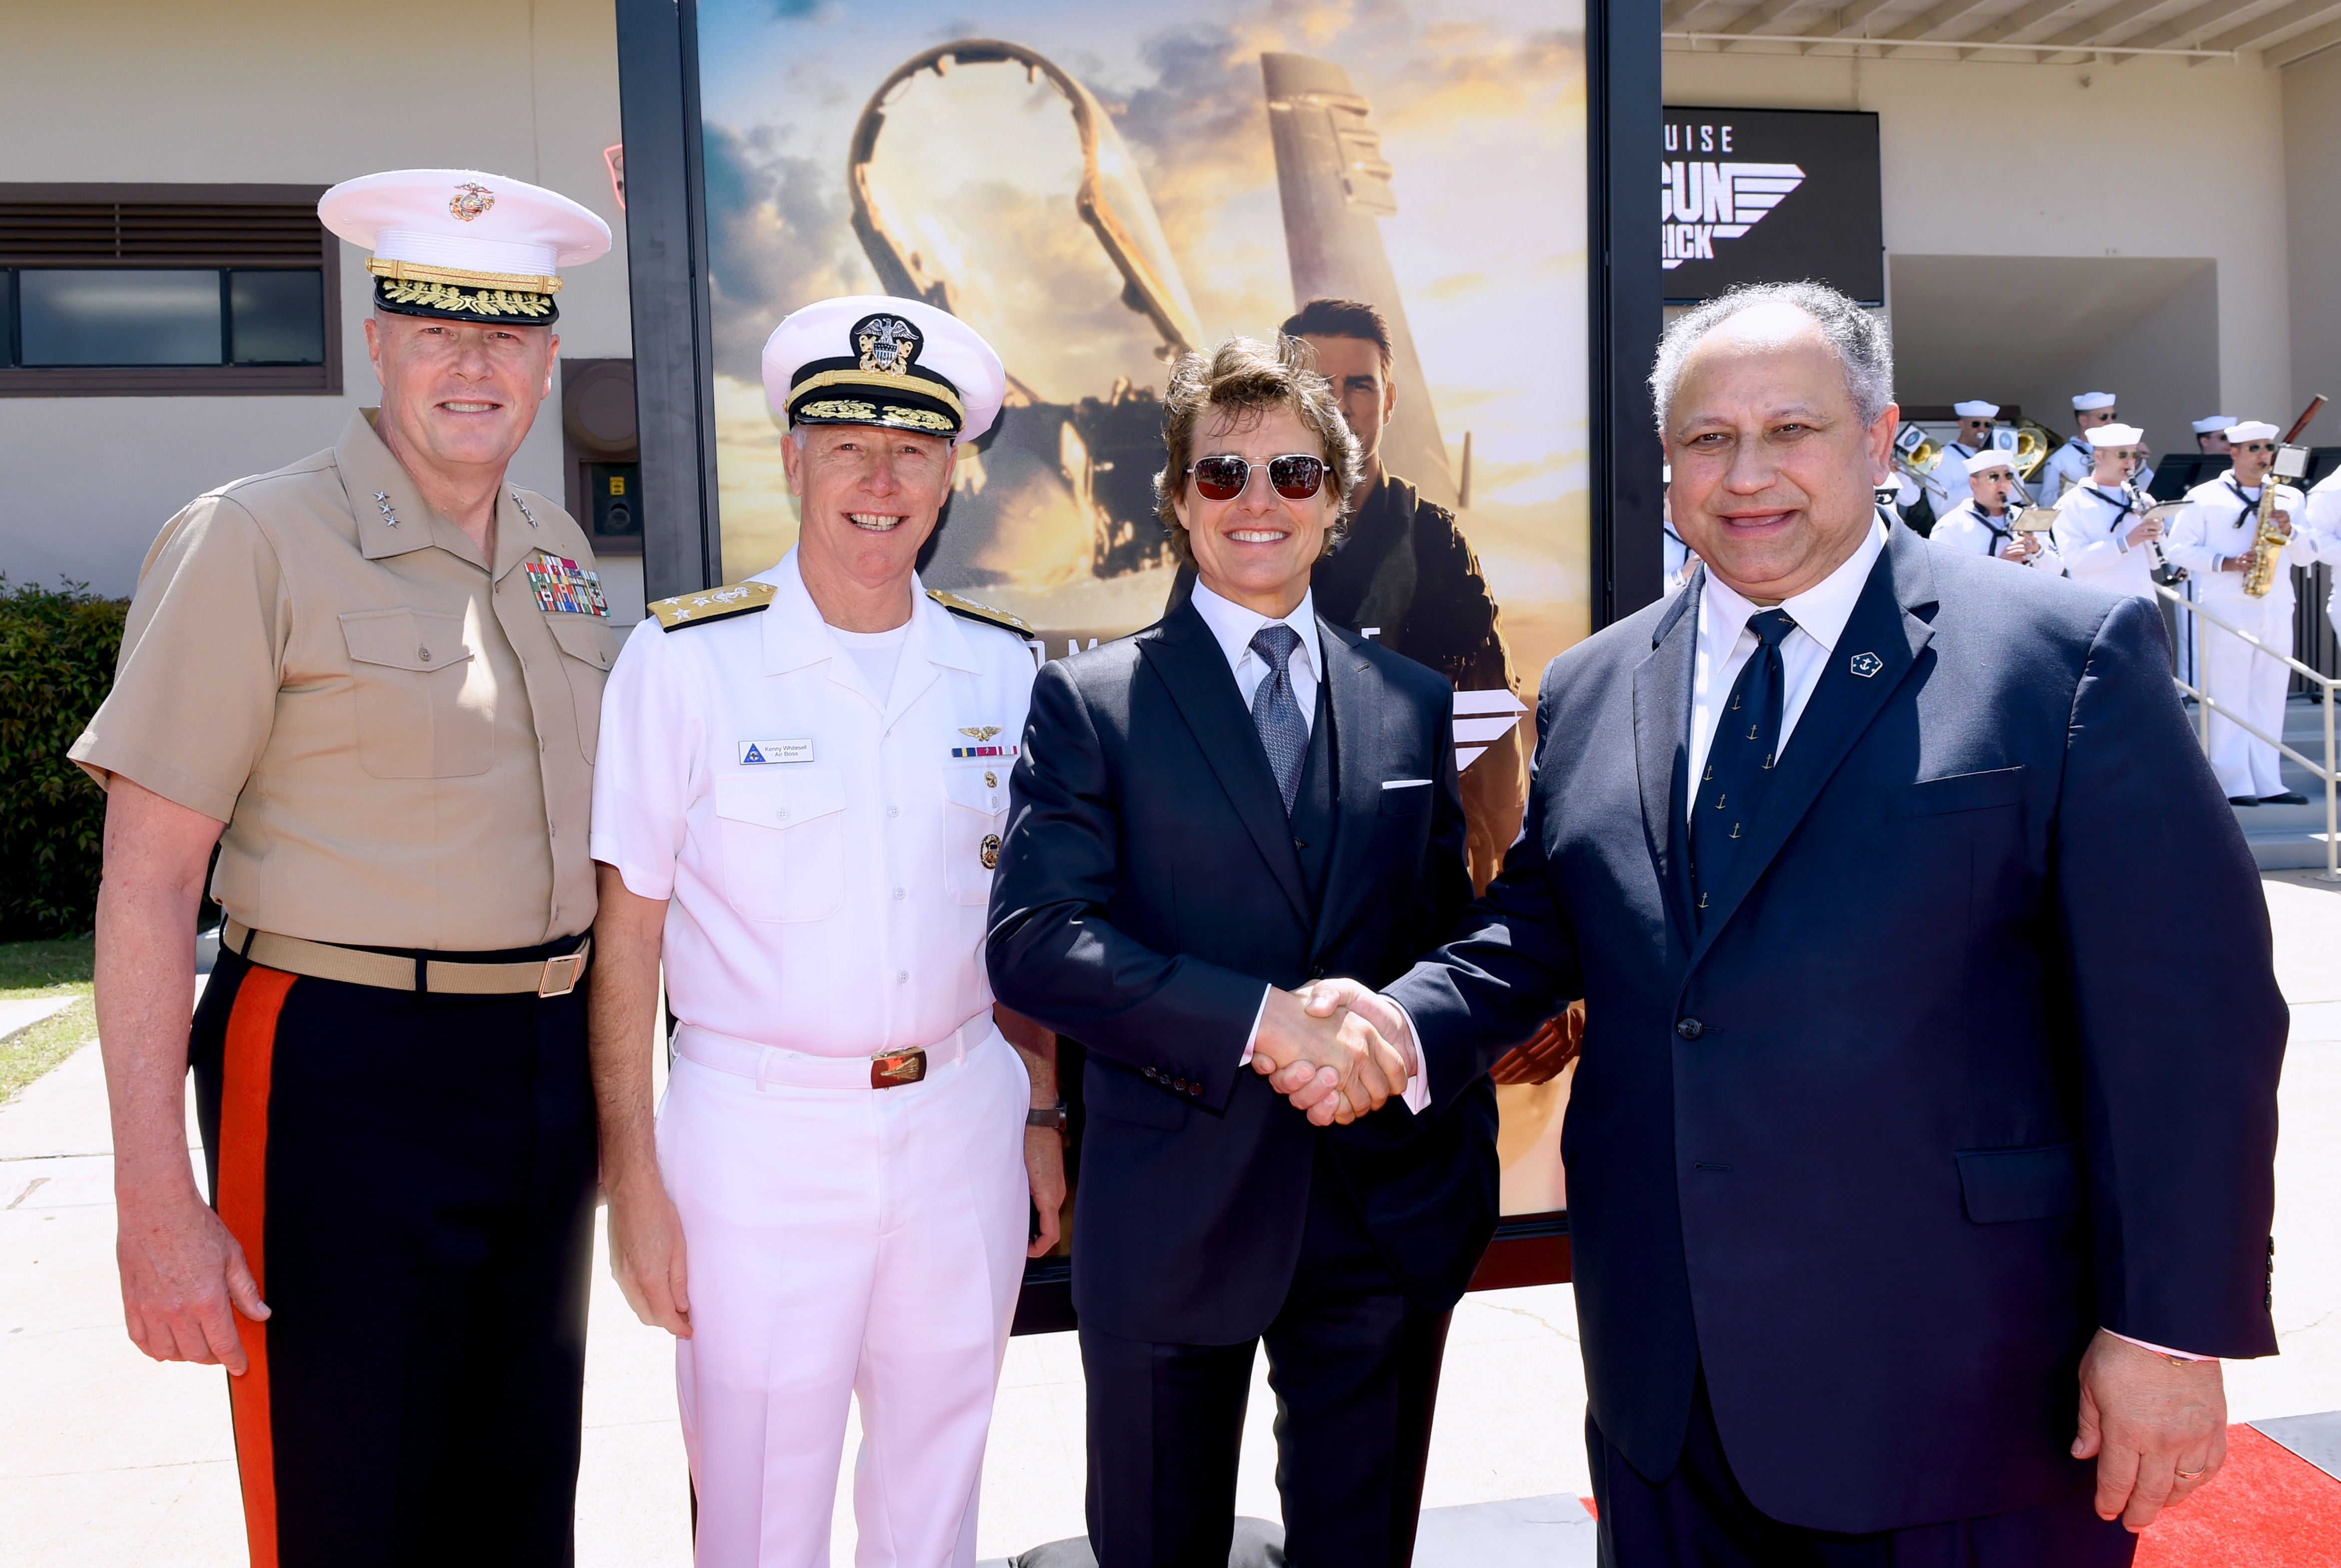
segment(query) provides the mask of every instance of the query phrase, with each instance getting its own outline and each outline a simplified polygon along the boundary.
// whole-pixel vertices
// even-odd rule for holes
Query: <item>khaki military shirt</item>
[[[200,497],[166,524],[142,569],[111,692],[69,754],[103,784],[117,773],[176,803],[225,822],[213,893],[231,916],[254,928],[336,943],[466,952],[533,946],[586,929],[596,910],[587,828],[602,689],[616,650],[583,531],[551,500],[507,486],[498,498],[493,568],[466,533],[430,508],[375,432],[368,409],[354,414],[334,448]]]

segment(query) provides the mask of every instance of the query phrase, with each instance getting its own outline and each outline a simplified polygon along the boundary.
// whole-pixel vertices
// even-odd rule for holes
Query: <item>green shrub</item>
[[[91,929],[99,879],[105,795],[65,755],[111,687],[128,603],[89,594],[85,584],[65,583],[56,590],[13,585],[0,573],[0,941],[79,935]]]

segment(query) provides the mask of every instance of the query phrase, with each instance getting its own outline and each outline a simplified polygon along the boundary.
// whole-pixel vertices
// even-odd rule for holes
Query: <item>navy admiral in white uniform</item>
[[[2291,652],[2296,597],[2290,567],[2313,564],[2318,552],[2306,528],[2296,531],[2292,523],[2305,512],[2299,491],[2279,483],[2271,508],[2271,524],[2284,538],[2266,595],[2255,597],[2246,588],[2267,472],[2277,451],[2277,428],[2265,422],[2244,422],[2224,432],[2235,464],[2229,471],[2192,489],[2173,524],[2166,551],[2171,563],[2187,569],[2207,612],[2259,640],[2266,652],[2213,625],[2200,630],[2203,687],[2215,705],[2209,729],[2209,760],[2231,805],[2305,803],[2305,798],[2282,783],[2278,749],[2228,719],[2230,713],[2269,735],[2281,735],[2290,669],[2277,655]]]
[[[2071,401],[2078,434],[2051,455],[2037,479],[2039,504],[2055,505],[2067,491],[2088,482],[2095,469],[2095,452],[2087,433],[2094,428],[2121,422],[2116,395],[2103,391],[2075,394]],[[2153,471],[2141,452],[2134,480],[2141,491],[2152,483]]]
[[[2009,504],[2021,491],[2007,452],[1987,449],[1972,453],[1963,461],[1971,494],[1960,506],[1937,523],[1928,537],[1935,544],[1969,553],[1987,555],[2061,576],[2063,570],[2048,529],[2019,530],[2015,524],[2021,509]],[[2043,521],[2052,514],[2043,511]]]
[[[1949,500],[1938,516],[1947,516],[1971,495],[1967,467],[1968,461],[1991,448],[1993,428],[2000,406],[1979,399],[1956,402],[1952,409],[1959,422],[1959,437],[1947,443],[1933,476],[1942,486]]]
[[[802,511],[797,548],[743,583],[660,602],[623,650],[605,701],[592,843],[603,897],[592,1024],[614,1273],[641,1316],[678,1335],[678,1384],[697,1502],[698,1563],[823,1568],[849,1395],[858,1395],[865,1435],[854,1478],[860,1563],[934,1568],[973,1563],[978,1487],[994,1390],[1028,1249],[1028,1188],[1045,1220],[1031,1252],[1054,1242],[1063,1185],[1051,1041],[995,1009],[981,956],[991,884],[1036,663],[1020,621],[921,588],[912,566],[950,491],[958,441],[992,425],[1006,383],[994,351],[956,318],[911,301],[876,296],[826,300],[783,320],[763,354],[767,396],[788,422],[783,460]],[[662,958],[677,1058],[652,1135],[649,1090]]]
[[[2086,481],[2069,488],[2058,502],[2052,540],[2068,576],[2087,585],[2157,602],[2152,573],[2160,561],[2161,521],[2147,515],[2152,504],[2132,480],[2141,460],[2142,430],[2123,424],[2097,424],[2087,435],[2095,462]]]

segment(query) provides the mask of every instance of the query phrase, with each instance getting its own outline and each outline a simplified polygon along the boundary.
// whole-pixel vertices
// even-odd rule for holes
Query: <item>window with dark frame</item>
[[[0,185],[0,396],[294,394],[341,392],[339,243],[318,222],[314,206],[323,186]]]

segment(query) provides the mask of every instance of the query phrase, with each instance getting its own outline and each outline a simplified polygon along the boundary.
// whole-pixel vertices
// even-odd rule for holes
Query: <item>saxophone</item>
[[[2278,531],[2275,521],[2276,498],[2280,481],[2273,471],[2263,477],[2263,493],[2257,507],[2255,534],[2243,576],[2245,593],[2255,598],[2265,598],[2271,592],[2289,535]]]

